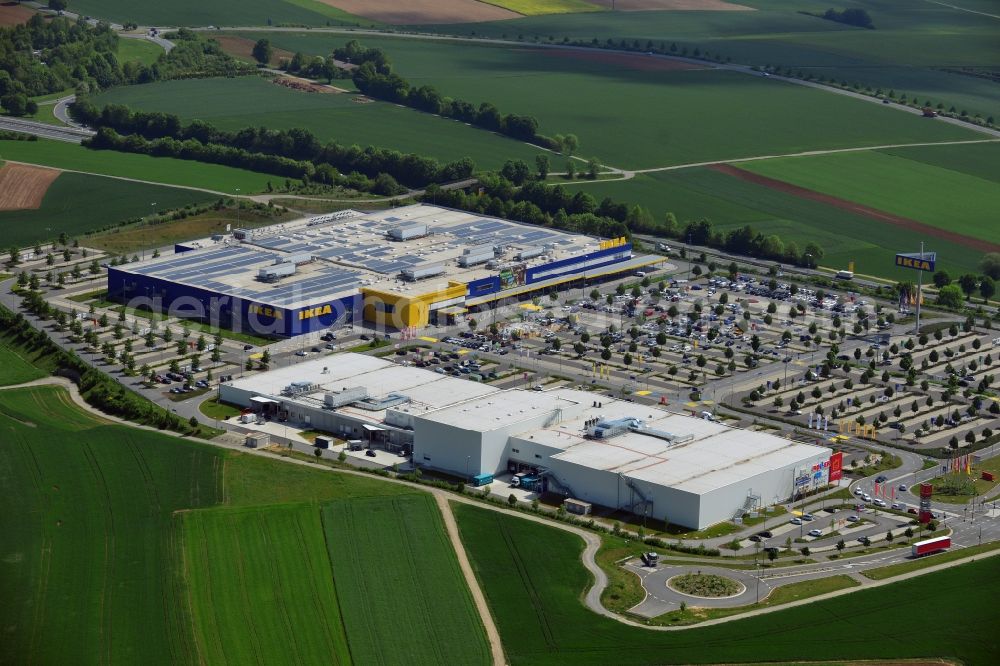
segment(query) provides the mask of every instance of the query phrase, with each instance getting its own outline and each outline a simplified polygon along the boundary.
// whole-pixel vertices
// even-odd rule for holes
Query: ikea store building
[[[258,335],[286,338],[364,321],[386,329],[416,329],[509,299],[528,298],[537,293],[573,283],[589,283],[624,274],[663,261],[656,255],[635,256],[626,238],[605,240],[427,205],[416,205],[368,214],[351,210],[254,229],[238,229],[209,238],[175,245],[175,254],[147,261],[108,268],[108,292],[111,299]]]

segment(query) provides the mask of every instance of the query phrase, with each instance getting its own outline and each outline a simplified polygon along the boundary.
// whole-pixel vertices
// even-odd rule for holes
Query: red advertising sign
[[[831,483],[841,480],[842,476],[843,452],[834,452],[829,461],[829,474],[828,481]]]

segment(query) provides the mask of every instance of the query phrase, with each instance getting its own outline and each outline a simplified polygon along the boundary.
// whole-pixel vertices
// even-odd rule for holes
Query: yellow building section
[[[449,282],[448,287],[418,294],[405,294],[368,288],[361,288],[363,300],[363,319],[378,325],[392,328],[423,327],[429,323],[430,309],[433,304],[466,297],[467,291],[467,284],[457,282]]]

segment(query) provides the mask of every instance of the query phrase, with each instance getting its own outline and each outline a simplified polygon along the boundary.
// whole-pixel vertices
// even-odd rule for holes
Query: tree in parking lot
[[[262,354],[260,360],[261,366],[265,368],[268,367],[271,361],[271,357],[269,349],[265,349]]]
[[[996,292],[996,284],[994,280],[988,276],[984,276],[981,281],[979,287],[980,295],[984,298],[984,303],[989,301],[989,299],[993,297]]]
[[[959,278],[958,283],[961,290],[967,299],[971,299],[971,296],[975,291],[978,285],[978,280],[976,275],[972,274],[964,274]]]
[[[253,360],[248,358],[246,361],[245,365],[245,369],[248,371],[252,371],[253,369]]]
[[[838,551],[842,551],[846,546],[846,545],[843,539],[839,539],[835,547]]]
[[[517,501],[517,500],[516,496],[512,493],[508,496],[507,501],[508,505],[512,507],[516,505]]]
[[[778,553],[776,548],[768,548],[766,552],[767,552],[767,556],[769,561],[773,562],[777,557]]]

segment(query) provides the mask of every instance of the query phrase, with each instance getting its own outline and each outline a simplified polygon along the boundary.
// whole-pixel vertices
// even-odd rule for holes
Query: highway
[[[95,134],[92,130],[80,128],[56,126],[34,121],[7,117],[0,117],[0,130],[6,130],[29,134],[44,138],[78,144]]]

